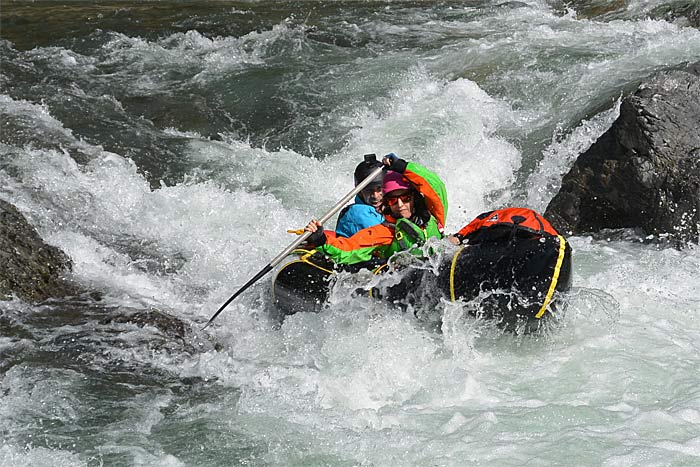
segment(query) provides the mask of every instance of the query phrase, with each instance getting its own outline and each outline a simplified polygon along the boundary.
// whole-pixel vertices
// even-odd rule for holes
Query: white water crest
[[[533,336],[513,336],[469,315],[467,304],[442,302],[427,313],[442,318],[437,325],[381,302],[353,296],[353,279],[338,285],[321,313],[297,313],[280,324],[271,316],[270,274],[240,296],[204,332],[200,329],[221,304],[296,238],[286,232],[322,215],[352,187],[352,172],[364,153],[394,153],[436,171],[448,186],[448,231],[454,232],[483,211],[517,203],[543,212],[575,158],[608,129],[618,114],[621,99],[654,71],[700,59],[700,32],[685,22],[650,16],[673,1],[628,1],[600,14],[587,4],[537,1],[462,4],[330,2],[324,7],[253,2],[195,13],[176,3],[155,23],[104,23],[82,36],[66,35],[24,50],[3,40],[0,100],[0,198],[17,206],[46,242],[63,250],[72,260],[71,279],[94,294],[32,305],[17,298],[0,302],[0,466],[399,465],[696,465],[700,459],[700,349],[699,248],[667,249],[638,239],[572,237],[574,289],[549,329]],[[183,331],[173,324],[123,319],[158,310],[180,320]],[[142,11],[127,5],[113,17]]]

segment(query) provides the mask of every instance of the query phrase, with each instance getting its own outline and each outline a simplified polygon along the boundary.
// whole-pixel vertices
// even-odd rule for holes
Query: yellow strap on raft
[[[303,228],[299,229],[288,229],[287,232],[288,233],[292,234],[301,235],[305,232],[305,229]]]
[[[557,260],[548,292],[542,305],[535,318],[540,319],[544,314],[552,298],[558,282],[558,280],[565,255],[566,243],[565,239],[560,235],[558,235],[559,243],[559,251]],[[452,260],[450,271],[450,294],[452,303],[456,301],[454,283],[456,263],[459,256],[464,248],[460,248],[454,256]]]
[[[388,266],[388,262],[377,267],[373,272],[374,275],[377,275],[383,271],[383,269],[387,268]],[[374,288],[370,288],[369,293],[369,297],[372,298],[376,298],[373,296],[373,292]]]
[[[464,246],[457,251],[453,257],[451,264],[450,273],[450,291],[451,301],[454,302],[456,301],[454,283],[455,270],[456,266],[457,259],[461,253],[464,249]]]
[[[314,249],[310,250],[300,248],[292,251],[292,254],[296,254],[299,255],[300,259],[287,263],[277,271],[276,275],[272,282],[272,289],[273,301],[275,294],[275,285],[277,276],[285,269],[289,266],[296,263],[301,262],[308,264],[314,267],[330,274],[333,274],[334,272],[319,266],[308,260],[310,257],[318,251]]]
[[[557,284],[565,254],[566,242],[564,238],[560,235],[556,236],[559,240],[559,252],[557,260],[552,277],[552,280],[548,291],[542,306],[538,312],[535,316],[535,318],[540,319],[544,315],[545,311],[551,300],[555,290]]]
[[[318,251],[314,249],[310,250],[302,249],[296,249],[291,253],[299,255],[299,259],[290,262],[284,265],[278,272],[278,274],[284,269],[289,266],[296,263],[301,262],[305,263],[318,269],[333,275],[334,271],[324,268],[308,260]]]
[[[303,262],[308,264],[318,269],[333,275],[334,271],[324,268],[308,260],[313,255],[318,251],[314,249],[310,250],[299,249],[294,251],[300,252],[302,251],[306,253],[302,255],[301,254],[299,262]]]

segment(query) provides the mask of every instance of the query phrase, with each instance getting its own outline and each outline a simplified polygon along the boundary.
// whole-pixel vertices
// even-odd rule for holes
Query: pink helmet
[[[411,189],[412,185],[405,179],[401,173],[394,171],[389,170],[385,174],[382,187],[382,191],[384,195],[392,191],[399,190],[404,190]]]

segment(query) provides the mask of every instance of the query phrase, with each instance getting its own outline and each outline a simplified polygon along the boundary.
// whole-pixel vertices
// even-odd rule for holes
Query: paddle
[[[231,296],[217,311],[209,320],[202,330],[206,329],[214,320],[234,299],[251,286],[270,271],[311,235],[311,232],[304,232],[298,239],[294,241],[253,277],[242,287]],[[378,167],[351,191],[340,200],[323,216],[318,220],[322,225],[338,212],[350,200],[372,182],[372,180],[380,174],[384,167]]]

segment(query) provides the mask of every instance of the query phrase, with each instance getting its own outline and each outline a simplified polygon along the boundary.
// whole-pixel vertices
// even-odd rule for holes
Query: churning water
[[[543,211],[571,164],[616,118],[620,99],[654,71],[700,59],[700,33],[683,14],[698,12],[694,1],[654,0],[479,0],[464,2],[219,2],[3,2],[0,83],[0,196],[18,207],[47,242],[64,250],[73,262],[72,278],[97,294],[33,306],[18,299],[0,302],[0,466],[172,466],[289,465],[319,466],[608,465],[697,465],[700,461],[700,300],[697,295],[700,251],[664,249],[638,241],[573,237],[574,287],[568,310],[548,333],[526,337],[507,336],[468,316],[462,304],[442,304],[440,329],[379,303],[349,298],[339,289],[322,314],[296,314],[278,327],[270,317],[269,276],[233,302],[210,329],[199,330],[220,304],[292,241],[286,231],[322,214],[352,187],[352,170],[363,154],[393,152],[435,170],[447,184],[450,207],[447,230],[453,232],[482,211],[516,204]],[[126,319],[157,309],[190,324],[191,330],[163,322]]]

